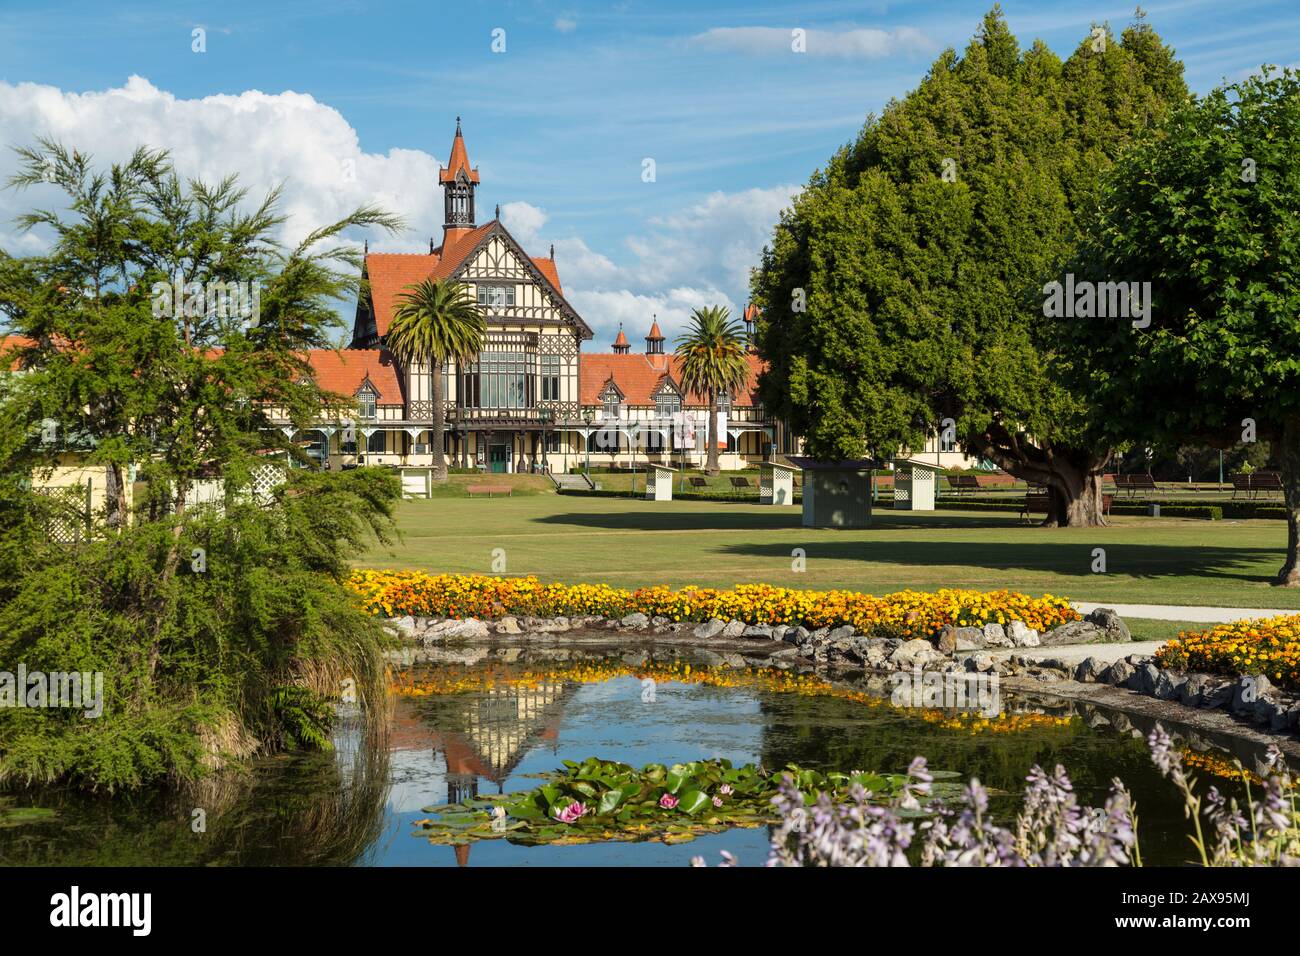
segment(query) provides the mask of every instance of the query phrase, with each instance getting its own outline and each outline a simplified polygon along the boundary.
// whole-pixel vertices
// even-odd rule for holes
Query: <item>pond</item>
[[[591,756],[640,765],[717,758],[778,769],[790,763],[823,771],[902,771],[917,753],[928,757],[931,767],[976,777],[993,790],[992,812],[1005,821],[1014,816],[1026,773],[1033,764],[1066,766],[1082,803],[1101,805],[1113,776],[1122,778],[1136,797],[1142,853],[1147,864],[1185,864],[1191,851],[1180,798],[1152,767],[1142,738],[1151,724],[1118,712],[1049,698],[1003,697],[1004,716],[987,721],[975,713],[890,706],[887,683],[702,665],[676,651],[616,657],[604,652],[554,649],[524,655],[517,650],[470,664],[416,667],[396,675],[386,732],[370,732],[355,718],[340,721],[333,754],[264,759],[246,776],[212,782],[189,795],[108,797],[29,791],[5,797],[8,807],[49,809],[2,830],[0,865],[248,865],[487,866],[685,865],[697,854],[714,864],[725,849],[749,866],[767,859],[769,828],[735,829],[682,843],[608,842],[569,846],[525,846],[494,838],[462,846],[436,845],[416,825],[430,805],[534,788],[542,775]],[[1203,782],[1231,791],[1234,784],[1214,775],[1236,755],[1250,768],[1261,753],[1232,738],[1217,740],[1173,727]]]

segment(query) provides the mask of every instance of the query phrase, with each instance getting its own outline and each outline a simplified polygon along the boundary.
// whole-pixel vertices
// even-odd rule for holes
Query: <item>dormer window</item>
[[[356,395],[360,418],[372,420],[377,417],[377,393],[370,386],[365,386],[356,393]]]
[[[620,396],[617,390],[611,387],[605,391],[602,397],[603,417],[607,419],[618,418],[620,411]]]
[[[515,287],[511,285],[502,285],[481,284],[477,285],[477,304],[480,306],[501,308],[515,305]]]
[[[663,418],[670,418],[681,411],[681,396],[670,386],[666,385],[655,394],[656,417]]]

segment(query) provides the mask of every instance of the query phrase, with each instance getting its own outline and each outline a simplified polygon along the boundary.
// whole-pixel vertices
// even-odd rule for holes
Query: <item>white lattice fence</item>
[[[66,486],[38,488],[36,492],[52,500],[46,519],[46,531],[51,540],[61,543],[77,543],[87,540],[90,532],[91,512],[91,484],[87,483]]]
[[[252,491],[255,501],[260,505],[268,504],[271,499],[273,490],[286,480],[284,470],[274,465],[264,464],[253,470],[252,485]]]

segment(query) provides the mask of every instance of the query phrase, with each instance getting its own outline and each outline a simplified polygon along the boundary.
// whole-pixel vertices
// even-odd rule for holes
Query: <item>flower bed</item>
[[[1272,618],[1243,620],[1221,624],[1204,631],[1186,631],[1160,648],[1155,658],[1162,666],[1229,676],[1265,675],[1280,688],[1300,692],[1300,614]]]
[[[910,638],[931,636],[945,625],[970,626],[1018,621],[1040,632],[1080,618],[1066,599],[1047,594],[1037,598],[1006,590],[991,592],[951,589],[934,592],[903,591],[881,596],[838,590],[824,591],[798,590],[762,584],[740,584],[731,589],[647,587],[632,591],[601,584],[542,583],[536,577],[508,578],[479,575],[431,575],[417,571],[357,570],[348,581],[371,613],[388,617],[405,615],[462,618],[495,618],[507,615],[560,616],[595,615],[617,619],[637,612],[674,621],[739,620],[749,624],[804,626],[811,629],[852,625],[858,632]]]

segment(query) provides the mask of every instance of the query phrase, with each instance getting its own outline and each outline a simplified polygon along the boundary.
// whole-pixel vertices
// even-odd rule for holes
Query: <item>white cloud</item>
[[[910,27],[900,27],[891,31],[866,28],[835,30],[804,29],[804,48],[807,55],[845,58],[882,58],[898,53],[920,53],[933,49],[936,44],[918,29]],[[759,27],[723,27],[711,29],[690,38],[691,43],[713,49],[727,50],[753,55],[789,54],[795,51],[795,28]]]
[[[664,332],[670,339],[683,328],[692,309],[710,304],[722,304],[736,313],[743,307],[749,283],[749,270],[757,264],[762,247],[769,242],[780,212],[800,190],[797,186],[786,185],[763,189],[752,189],[734,193],[714,192],[698,203],[676,213],[648,220],[644,230],[623,240],[628,260],[621,264],[589,248],[580,237],[553,238],[558,270],[568,299],[596,332],[596,346],[612,341],[621,320],[635,347],[656,314]],[[502,221],[524,247],[535,254],[545,248],[547,215],[544,210],[523,202],[502,206]]]
[[[288,216],[281,239],[291,244],[315,226],[338,219],[362,203],[375,203],[404,215],[413,229],[402,237],[370,236],[372,250],[415,251],[424,248],[427,237],[417,230],[441,222],[442,206],[437,160],[423,151],[394,148],[383,154],[362,151],[355,129],[336,110],[305,94],[249,92],[183,100],[134,75],[121,88],[74,94],[47,85],[0,83],[0,143],[30,144],[43,135],[92,154],[98,166],[126,158],[137,145],[168,148],[180,175],[213,181],[235,171],[255,202],[275,183],[285,184],[281,210]],[[622,321],[637,344],[655,313],[669,338],[682,329],[692,308],[713,304],[742,308],[749,274],[780,213],[799,188],[788,185],[730,193],[715,192],[692,206],[644,222],[608,256],[568,230],[547,229],[547,210],[522,201],[501,206],[502,221],[532,255],[544,255],[552,241],[565,294],[596,331],[596,347],[605,347]],[[63,195],[43,185],[28,191],[0,190],[0,247],[20,255],[42,250],[49,237],[17,234],[12,219],[30,208],[60,205]],[[10,150],[0,150],[0,181],[16,170],[16,158]]]
[[[502,223],[516,240],[529,250],[539,241],[539,233],[547,218],[546,213],[541,209],[526,202],[518,201],[502,205],[500,217]]]
[[[374,203],[403,215],[412,226],[441,221],[441,197],[437,182],[438,161],[422,151],[393,148],[385,154],[363,152],[355,131],[339,112],[308,95],[291,92],[269,94],[258,91],[183,100],[154,86],[146,79],[134,75],[120,88],[78,94],[43,85],[0,83],[0,142],[19,145],[47,136],[94,156],[97,167],[125,159],[139,145],[168,149],[179,174],[214,182],[234,171],[255,201],[276,182],[285,184],[281,210],[288,216],[280,237],[287,243],[296,242],[315,226],[339,219],[363,203]],[[22,210],[60,202],[52,186],[31,191],[0,191],[0,245],[17,252],[32,251],[39,238],[17,236],[11,220]],[[401,237],[372,236],[372,249],[410,250],[414,234]],[[0,180],[16,170],[16,157],[10,150],[0,151]]]
[[[667,340],[667,348],[671,351],[673,340],[686,326],[693,309],[720,304],[737,314],[737,305],[724,293],[714,288],[679,287],[659,294],[638,294],[626,289],[602,291],[574,290],[566,296],[594,330],[594,340],[589,350],[598,352],[609,351],[621,322],[634,351],[644,351],[643,338],[656,318]]]
[[[562,33],[572,33],[577,27],[577,20],[571,16],[562,16],[556,18],[553,25],[555,30]]]

